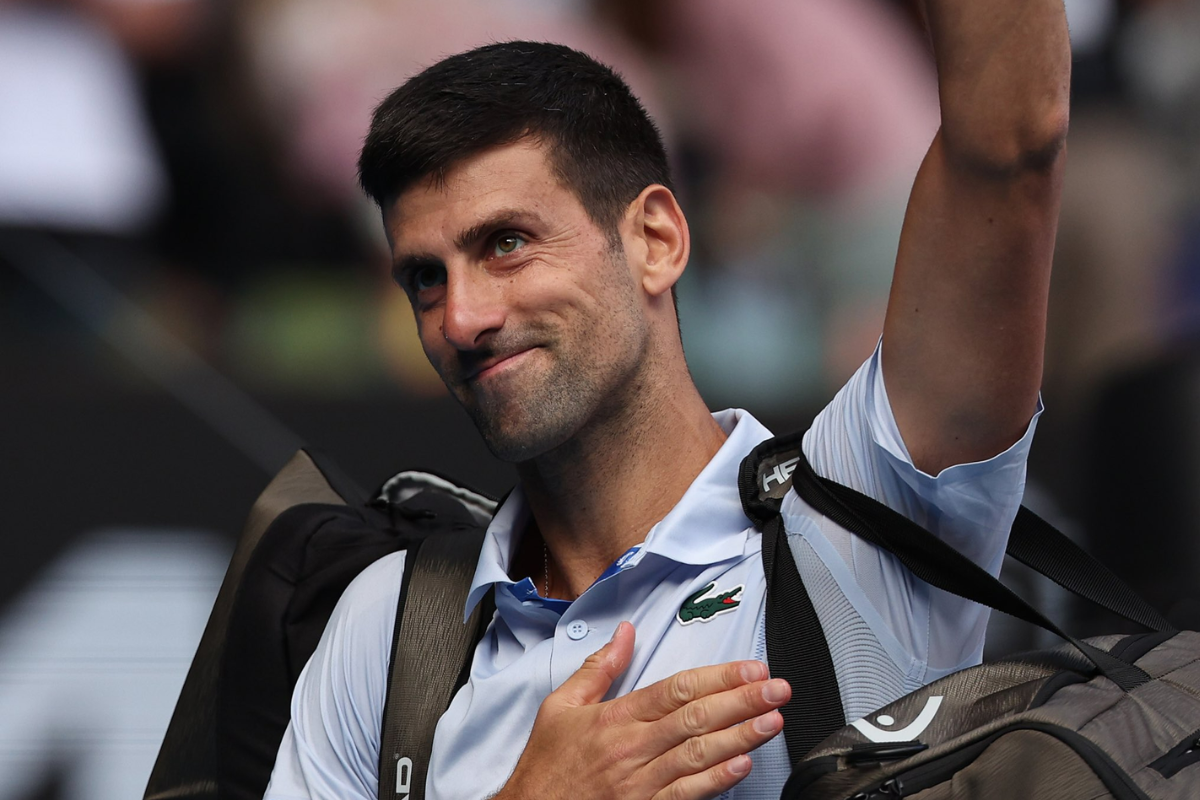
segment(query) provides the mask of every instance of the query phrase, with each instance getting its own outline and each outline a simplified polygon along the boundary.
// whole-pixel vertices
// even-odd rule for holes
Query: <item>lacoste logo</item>
[[[872,742],[877,743],[906,742],[917,739],[927,728],[933,720],[943,700],[943,696],[929,696],[924,707],[915,720],[905,727],[897,730],[884,730],[869,722],[864,718],[855,721],[850,724]],[[875,721],[881,725],[890,726],[895,724],[895,720],[889,715],[879,715]]]
[[[686,625],[698,621],[707,621],[720,614],[735,610],[741,604],[738,596],[744,590],[744,585],[739,585],[730,590],[716,594],[710,597],[704,596],[715,588],[716,583],[710,583],[704,588],[688,597],[681,606],[677,614],[680,623]]]

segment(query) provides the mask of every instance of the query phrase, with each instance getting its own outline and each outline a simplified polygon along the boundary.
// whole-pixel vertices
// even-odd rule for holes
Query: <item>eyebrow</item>
[[[454,241],[456,248],[461,251],[468,249],[490,234],[497,230],[512,227],[528,226],[531,222],[536,221],[537,217],[527,212],[514,209],[501,209],[482,221],[460,232]]]
[[[480,222],[461,231],[454,239],[454,245],[457,250],[462,251],[469,249],[495,231],[513,227],[527,227],[538,220],[537,216],[528,212],[515,209],[501,209]],[[394,260],[392,268],[393,278],[398,278],[417,269],[428,266],[445,268],[444,259],[434,255],[425,253],[414,253],[401,256]]]

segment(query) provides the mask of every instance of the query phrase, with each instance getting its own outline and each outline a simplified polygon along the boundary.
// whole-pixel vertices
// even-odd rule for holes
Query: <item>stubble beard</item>
[[[647,322],[640,311],[632,285],[624,296],[617,296],[612,308],[585,331],[537,331],[542,351],[531,354],[534,359],[551,359],[549,366],[537,364],[517,365],[516,375],[500,376],[500,381],[517,381],[516,385],[489,387],[463,385],[449,387],[473,421],[489,450],[498,459],[512,463],[526,462],[560,448],[589,427],[601,427],[612,422],[630,402],[626,395],[636,392],[639,371],[644,367],[649,344]],[[609,343],[607,350],[598,344]]]
[[[515,394],[497,397],[493,394],[476,394],[472,403],[464,405],[488,448],[497,459],[512,463],[525,462],[556,448],[570,437],[583,416],[578,388],[555,378],[560,377],[551,373],[541,385],[527,388],[518,398]]]
[[[518,365],[517,374],[501,376],[496,385],[485,388],[477,386],[452,387],[453,392],[472,420],[488,448],[497,459],[512,463],[527,462],[561,447],[589,426],[602,421],[611,408],[622,406],[623,389],[633,384],[641,356],[641,348],[618,349],[608,361],[596,362],[592,352],[565,352],[552,342],[531,356],[535,359],[552,359],[548,366],[538,364]],[[583,339],[575,344],[584,347]]]

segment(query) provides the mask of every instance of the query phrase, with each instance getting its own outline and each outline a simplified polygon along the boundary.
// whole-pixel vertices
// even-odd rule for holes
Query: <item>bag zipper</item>
[[[1200,760],[1200,730],[1191,734],[1165,754],[1153,762],[1149,766],[1167,779],[1171,778],[1182,769]]]
[[[888,780],[868,792],[860,792],[852,796],[849,800],[887,800],[887,798],[903,798],[906,793],[906,789],[902,780],[897,777]]]
[[[976,742],[891,777],[868,789],[851,796],[848,800],[887,800],[906,797],[941,783],[973,761],[1000,736],[1019,730],[1035,730],[1054,736],[1079,754],[1117,800],[1149,800],[1146,794],[1115,763],[1110,756],[1087,738],[1076,732],[1053,724],[1036,722],[1024,722],[1005,727]]]

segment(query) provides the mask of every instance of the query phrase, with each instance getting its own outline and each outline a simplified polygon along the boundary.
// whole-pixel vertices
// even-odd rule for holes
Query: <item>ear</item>
[[[633,266],[639,271],[639,278],[645,291],[654,298],[667,294],[684,272],[690,253],[690,236],[686,219],[672,192],[663,185],[654,184],[645,188],[631,204],[627,214],[628,231],[636,246],[626,251],[641,256]]]

